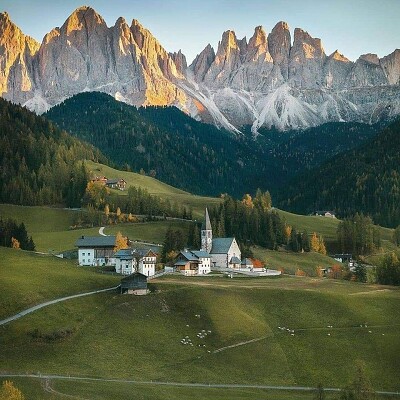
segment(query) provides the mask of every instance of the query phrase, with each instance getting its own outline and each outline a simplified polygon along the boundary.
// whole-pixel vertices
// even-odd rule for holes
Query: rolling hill
[[[360,147],[345,153],[334,158],[314,170],[296,178],[288,188],[287,193],[280,196],[280,207],[299,213],[306,213],[320,209],[332,209],[342,216],[352,215],[359,211],[370,215],[376,223],[386,226],[394,227],[400,224],[400,157],[399,153],[400,143],[400,120],[397,120],[381,131],[377,136]]]

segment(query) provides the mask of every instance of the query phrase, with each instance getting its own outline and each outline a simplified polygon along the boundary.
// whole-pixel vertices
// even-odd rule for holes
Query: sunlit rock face
[[[45,36],[41,44],[23,34],[6,13],[0,14],[0,93],[4,97],[40,113],[69,97],[84,91],[103,91],[119,100],[134,105],[175,105],[196,118],[236,132],[244,125],[251,125],[254,133],[262,126],[281,129],[304,128],[330,121],[351,121],[374,122],[400,113],[400,49],[380,59],[375,54],[365,54],[353,63],[338,51],[326,56],[321,40],[298,28],[294,29],[293,40],[287,22],[278,22],[269,34],[260,26],[256,27],[251,38],[238,38],[233,30],[224,31],[216,51],[208,44],[189,66],[183,52],[168,53],[151,33],[135,19],[129,24],[121,17],[109,28],[103,18],[90,7],[80,7],[73,12],[61,27],[55,28]]]

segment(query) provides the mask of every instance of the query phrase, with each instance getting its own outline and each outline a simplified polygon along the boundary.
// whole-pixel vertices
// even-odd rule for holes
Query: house
[[[117,189],[122,190],[122,191],[126,189],[127,183],[124,179],[108,179],[106,182],[106,186],[113,189]]]
[[[241,261],[241,252],[235,238],[217,238],[213,239],[212,227],[211,225],[207,208],[206,207],[204,221],[202,225],[201,234],[201,250],[209,253],[211,257],[211,262],[214,267],[240,269]]]
[[[353,263],[352,254],[347,253],[345,254],[335,254],[330,257],[334,258],[337,261],[343,263],[347,263],[351,264]]]
[[[157,255],[153,250],[149,249],[136,249],[136,253],[140,256],[139,261],[138,271],[148,277],[155,275],[155,270],[157,259]]]
[[[114,250],[116,238],[115,236],[81,236],[76,242],[75,246],[78,247],[78,262],[80,266],[115,266],[116,260],[114,256]]]
[[[120,290],[120,294],[125,293],[139,295],[148,294],[147,277],[139,272],[134,273],[128,276],[121,279]]]
[[[189,251],[181,251],[178,255],[174,265],[177,271],[180,271],[183,275],[187,276],[191,276],[199,274],[198,273],[200,261],[199,258]]]
[[[144,275],[148,277],[155,275],[155,268],[156,264],[157,254],[151,250],[147,249],[135,249],[129,248],[127,249],[120,250],[114,254],[116,260],[115,269],[116,272],[124,275],[129,275],[135,272],[139,272]]]
[[[130,275],[137,271],[137,259],[138,255],[135,254],[133,250],[129,248],[130,249],[122,249],[116,252],[115,255],[116,262],[115,267],[115,271],[123,275]]]
[[[311,215],[320,216],[331,218],[336,218],[336,217],[333,211],[316,211]]]
[[[95,183],[99,183],[103,185],[106,185],[107,181],[107,177],[103,176],[96,176],[95,178],[91,179],[91,182]]]
[[[211,272],[211,258],[209,253],[201,250],[197,251],[189,251],[185,250],[180,252],[177,257],[176,261],[174,265],[176,270],[187,276],[200,275],[207,274]]]

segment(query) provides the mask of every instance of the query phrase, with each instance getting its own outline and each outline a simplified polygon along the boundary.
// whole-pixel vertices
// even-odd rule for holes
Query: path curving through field
[[[50,305],[65,301],[72,299],[91,295],[105,292],[118,289],[119,285],[114,287],[83,293],[68,296],[56,299],[42,303],[24,310],[12,316],[2,320],[0,320],[0,326],[1,326],[18,319],[22,317],[35,311]]]
[[[294,391],[311,392],[315,390],[315,387],[301,386],[288,386],[257,384],[242,384],[210,383],[194,383],[178,382],[156,381],[147,381],[123,379],[111,378],[100,378],[76,376],[55,375],[41,374],[23,374],[1,373],[0,378],[32,378],[50,380],[65,380],[87,382],[99,382],[124,383],[138,385],[161,386],[187,387],[200,388],[218,388],[225,389],[229,388],[248,389],[261,389],[287,391]],[[377,390],[376,393],[381,395],[400,396],[400,392],[390,391],[385,391]],[[324,388],[324,391],[329,392],[339,392],[343,389],[337,388]]]

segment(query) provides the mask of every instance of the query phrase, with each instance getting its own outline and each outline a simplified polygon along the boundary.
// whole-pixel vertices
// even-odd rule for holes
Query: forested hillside
[[[51,109],[46,116],[67,131],[95,145],[119,167],[130,169],[137,172],[141,171],[182,189],[198,194],[215,195],[226,193],[239,197],[245,192],[254,193],[258,187],[270,191],[274,194],[291,178],[300,171],[314,167],[339,152],[350,149],[375,134],[377,128],[355,123],[344,124],[333,123],[303,131],[281,132],[263,129],[255,140],[249,129],[243,128],[243,134],[237,135],[194,120],[174,107],[146,107],[136,108],[117,101],[112,97],[102,93],[82,93]]]
[[[397,226],[400,222],[400,120],[397,120],[380,132],[377,136],[360,147],[336,157],[310,173],[304,174],[296,178],[289,187],[285,198],[281,199],[280,206],[298,213],[306,213],[322,209],[332,209],[342,217],[349,216],[361,211],[371,216],[375,223],[391,227]]]
[[[80,201],[84,193],[88,178],[82,160],[87,159],[105,160],[104,156],[92,146],[84,143],[59,129],[46,119],[38,116],[22,107],[0,99],[0,202],[27,205],[39,205],[64,203],[69,206],[80,206]]]

